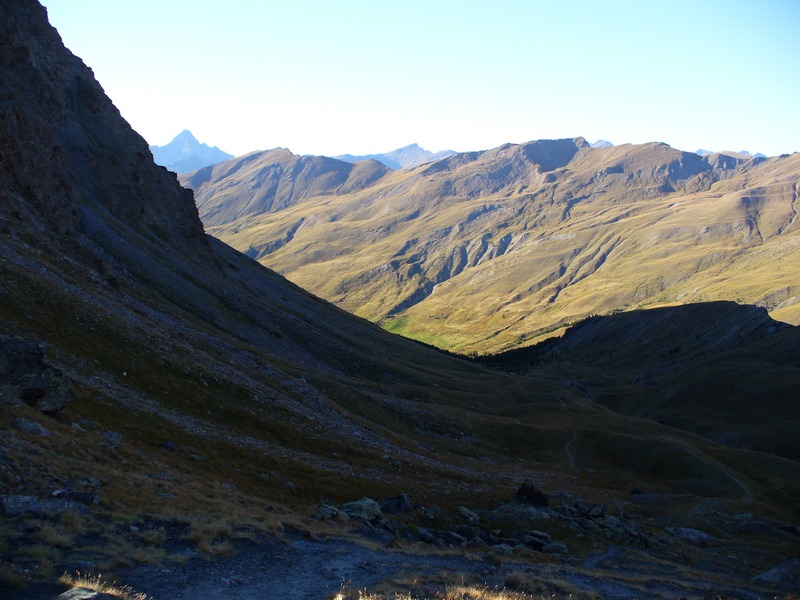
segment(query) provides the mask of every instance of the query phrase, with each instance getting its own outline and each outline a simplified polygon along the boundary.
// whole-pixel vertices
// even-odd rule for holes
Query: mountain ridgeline
[[[674,303],[730,300],[763,306],[779,319],[800,322],[800,245],[798,241],[797,199],[800,186],[800,153],[766,159],[731,153],[698,154],[680,151],[661,143],[592,147],[581,138],[504,145],[487,151],[456,154],[433,162],[397,171],[366,162],[352,165],[321,158],[295,157],[280,149],[235,159],[181,178],[195,192],[200,213],[208,231],[307,289],[389,329],[457,352],[495,352],[526,344],[589,315]],[[311,168],[314,161],[324,161],[325,169]]]
[[[751,578],[796,554],[800,469],[796,459],[797,407],[765,412],[756,428],[720,410],[712,427],[698,435],[657,407],[622,405],[606,395],[629,388],[631,369],[612,357],[638,356],[650,339],[673,346],[667,332],[685,318],[663,308],[653,330],[636,315],[636,343],[626,341],[622,316],[575,329],[587,343],[550,348],[548,356],[489,366],[448,355],[384,330],[313,295],[204,232],[191,192],[181,187],[174,173],[154,163],[144,140],[127,125],[84,63],[66,49],[36,0],[0,0],[0,252],[0,529],[0,597],[51,599],[55,574],[90,569],[98,574],[147,562],[179,584],[194,557],[213,559],[278,534],[364,532],[385,543],[412,545],[416,553],[448,544],[489,553],[514,552],[522,560],[560,560],[542,552],[551,535],[567,565],[628,550],[655,569],[693,576],[749,589]],[[722,156],[704,162],[660,145],[589,150],[581,139],[527,144],[456,156],[396,172],[373,160],[354,164],[274,150],[235,159],[190,174],[202,212],[251,234],[244,246],[251,254],[297,260],[297,274],[329,280],[339,295],[365,294],[383,277],[397,284],[374,305],[419,307],[465,274],[519,289],[500,261],[527,261],[525,286],[547,272],[548,261],[573,257],[546,287],[570,272],[571,289],[589,271],[573,224],[591,231],[616,220],[638,219],[666,201],[677,215],[699,193],[731,205],[738,241],[762,238],[761,249],[777,262],[791,257],[791,244],[769,246],[769,239],[791,240],[795,219],[767,205],[785,206],[794,180],[783,167],[795,158],[746,163]],[[776,324],[762,310],[705,306],[702,321],[715,321],[709,336],[722,336],[730,362],[713,360],[715,346],[684,345],[714,368],[732,381],[746,359],[773,360],[770,376],[795,377],[798,328]],[[405,501],[409,514],[324,521],[344,503],[367,496]],[[660,230],[663,261],[701,226],[727,232],[733,225],[721,218],[713,224],[699,219],[684,232],[672,222]],[[223,181],[254,186],[249,208],[215,202],[203,191]],[[613,233],[585,238],[608,265],[620,246]],[[608,374],[599,374],[587,344],[605,352],[614,339]],[[655,353],[640,381],[660,384]],[[521,488],[538,498],[538,507],[510,501]],[[762,433],[769,421],[784,443],[768,447]],[[703,411],[703,388],[681,388],[694,396],[696,415]],[[751,328],[725,336],[740,320],[746,310]],[[742,400],[752,411],[763,399],[755,391]],[[722,431],[738,435],[742,443],[718,443]],[[434,280],[436,293],[407,302]],[[507,224],[503,239],[489,235],[498,221]],[[478,293],[461,303],[483,311]],[[375,256],[354,244],[371,238]],[[230,594],[227,579],[209,596]],[[370,261],[388,251],[392,256],[376,268]],[[638,213],[627,197],[637,185]],[[530,548],[512,548],[506,535]]]

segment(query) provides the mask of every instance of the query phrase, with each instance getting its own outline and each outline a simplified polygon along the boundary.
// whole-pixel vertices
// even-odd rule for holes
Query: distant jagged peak
[[[163,146],[149,146],[156,163],[180,174],[189,172],[233,158],[233,155],[226,153],[216,146],[212,147],[199,141],[188,129],[184,129],[167,144]]]

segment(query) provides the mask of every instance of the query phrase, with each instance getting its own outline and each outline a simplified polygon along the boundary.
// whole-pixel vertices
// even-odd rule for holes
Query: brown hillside
[[[332,194],[309,190],[304,200],[288,207],[226,220],[218,218],[217,204],[241,204],[250,192],[224,176],[194,187],[204,201],[198,205],[209,232],[345,309],[383,324],[391,330],[453,350],[491,352],[524,344],[551,330],[589,315],[669,303],[731,300],[764,306],[777,318],[796,323],[799,273],[796,203],[800,177],[800,155],[755,160],[721,154],[700,157],[659,143],[595,148],[580,139],[543,141],[455,155],[427,165],[386,174],[367,186],[347,193]]]

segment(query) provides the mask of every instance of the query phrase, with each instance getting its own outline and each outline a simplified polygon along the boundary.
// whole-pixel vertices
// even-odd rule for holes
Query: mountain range
[[[385,153],[356,156],[349,154],[333,157],[339,160],[353,163],[368,160],[375,160],[387,166],[392,169],[400,169],[414,166],[430,162],[456,154],[454,150],[447,150],[436,152],[431,152],[422,148],[416,143]]]
[[[163,166],[179,174],[193,171],[234,157],[215,146],[211,147],[198,141],[189,130],[184,130],[164,146],[150,146],[150,150],[156,163]]]
[[[397,172],[369,160],[351,164],[318,157],[295,157],[283,149],[255,153],[181,176],[182,183],[193,189],[201,218],[209,232],[304,287],[355,314],[380,323],[388,329],[456,352],[497,352],[527,344],[590,315],[677,303],[729,300],[766,307],[777,320],[800,323],[797,200],[800,183],[800,154],[763,158],[718,153],[702,156],[657,143],[592,148],[581,138],[504,145],[491,150],[459,154]]]
[[[668,308],[585,320],[535,355],[498,355],[494,365],[467,360],[393,334],[318,297],[205,232],[191,191],[181,187],[175,174],[155,164],[145,140],[130,128],[84,63],[67,50],[36,0],[0,0],[0,195],[0,511],[0,596],[11,599],[53,598],[60,590],[54,579],[63,573],[150,574],[143,591],[156,597],[179,597],[151,589],[154,579],[189,587],[193,564],[238,573],[242,564],[230,555],[279,538],[283,550],[253,571],[290,567],[286,552],[297,539],[327,549],[338,568],[313,571],[337,590],[344,573],[364,574],[335,541],[348,534],[387,554],[397,547],[441,558],[440,548],[475,556],[481,580],[500,585],[523,563],[559,570],[545,589],[562,591],[567,570],[577,585],[623,581],[629,595],[652,584],[668,591],[759,594],[793,590],[790,575],[772,575],[797,550],[800,467],[796,459],[798,411],[789,401],[766,411],[757,378],[743,379],[742,368],[760,360],[774,383],[797,381],[798,327],[777,323],[763,310],[731,303]],[[462,205],[489,192],[493,200],[470,208],[462,228],[407,241],[420,260],[388,269],[398,281],[422,271],[424,244],[470,232],[500,210],[513,215],[581,221],[594,200],[609,223],[642,215],[624,204],[632,189],[660,206],[668,184],[691,195],[716,176],[717,162],[730,164],[707,193],[749,216],[735,235],[791,240],[792,216],[755,209],[787,202],[793,157],[749,163],[723,155],[707,161],[680,156],[655,169],[676,152],[665,146],[587,150],[582,139],[534,143],[451,157],[398,172],[372,160],[353,164],[317,157],[296,157],[283,150],[253,154],[194,172],[194,185],[247,173],[275,191],[238,208],[233,198],[216,212],[220,221],[238,214],[268,221],[306,204],[302,221],[273,255],[303,236],[306,222],[325,245],[342,235],[338,248],[322,248],[319,257],[347,256],[348,245],[366,232],[377,242],[423,221],[459,222]],[[679,384],[682,407],[710,424],[703,432],[675,420],[668,395],[649,405],[648,386]],[[531,231],[526,239],[486,240],[479,266],[540,238]],[[743,383],[732,414],[705,399],[709,387]],[[644,578],[607,566],[618,555],[636,557]],[[581,160],[606,167],[592,199]],[[240,579],[214,577],[208,597],[225,597]],[[677,378],[696,366],[711,374],[693,388]],[[791,241],[763,248],[776,262],[790,254]],[[337,201],[359,195],[371,199],[353,213]],[[416,203],[421,215],[395,219],[404,202]],[[645,386],[631,406],[613,394]],[[662,353],[674,359],[675,370],[661,373]],[[551,213],[536,186],[550,183],[549,191]],[[289,580],[307,579],[309,573],[294,570]],[[257,256],[269,245],[259,243],[249,253]],[[618,201],[603,204],[603,189]],[[523,197],[534,213],[514,204]],[[772,429],[779,444],[761,435]]]

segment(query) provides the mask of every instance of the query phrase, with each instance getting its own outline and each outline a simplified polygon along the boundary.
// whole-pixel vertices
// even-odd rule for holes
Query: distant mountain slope
[[[374,160],[365,160],[354,164],[326,157],[312,156],[297,156],[285,149],[277,149],[253,153],[184,175],[180,180],[188,187],[197,190],[195,197],[197,205],[206,214],[206,226],[229,223],[240,219],[277,212],[290,207],[306,198],[328,194],[343,195],[358,191],[373,184],[389,172],[389,168]]]
[[[216,147],[210,147],[204,143],[200,143],[189,130],[184,130],[165,146],[149,146],[155,162],[177,173],[187,173],[234,157]]]
[[[495,351],[519,345],[585,316],[664,303],[732,300],[765,306],[776,318],[800,323],[800,229],[796,215],[800,172],[800,154],[767,159],[716,153],[704,157],[656,143],[595,148],[580,140],[545,140],[450,156],[431,163],[384,174],[365,185],[329,192],[313,181],[292,179],[292,195],[303,200],[283,206],[270,188],[258,184],[272,158],[231,179],[221,167],[211,176],[181,179],[196,191],[200,213],[210,232],[318,294],[359,315],[381,322],[393,331],[458,351]],[[253,196],[259,196],[268,212],[248,209]]]
[[[425,163],[431,162],[457,153],[452,150],[447,150],[436,152],[431,152],[424,149],[415,143],[386,153],[357,156],[347,154],[333,157],[348,162],[357,162],[365,160],[376,160],[393,169],[400,169],[414,166]]]

